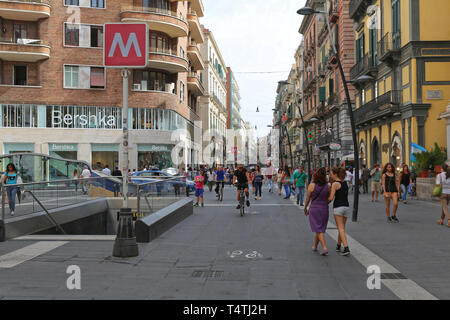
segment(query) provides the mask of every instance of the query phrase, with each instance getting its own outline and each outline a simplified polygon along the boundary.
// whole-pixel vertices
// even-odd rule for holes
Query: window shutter
[[[105,68],[96,67],[92,67],[91,70],[90,80],[91,82],[91,87],[103,87],[105,86],[104,69]]]
[[[324,102],[326,99],[326,87],[319,87],[319,100],[320,102]]]

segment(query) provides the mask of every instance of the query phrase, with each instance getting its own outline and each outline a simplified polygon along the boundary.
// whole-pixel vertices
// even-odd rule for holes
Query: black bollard
[[[113,255],[115,257],[127,258],[130,257],[135,257],[139,255],[138,247],[134,230],[132,210],[129,208],[124,208],[120,210],[119,217],[117,236],[114,244]]]

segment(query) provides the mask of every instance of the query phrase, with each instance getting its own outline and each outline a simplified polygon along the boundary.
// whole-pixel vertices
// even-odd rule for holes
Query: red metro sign
[[[147,24],[141,23],[134,24],[120,23],[106,23],[104,26],[104,51],[103,55],[104,59],[104,66],[112,68],[143,68],[147,66],[148,60],[148,53],[149,41],[148,28]]]

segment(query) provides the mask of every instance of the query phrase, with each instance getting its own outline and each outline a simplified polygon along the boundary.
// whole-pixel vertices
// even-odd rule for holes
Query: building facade
[[[306,6],[312,6],[315,10],[326,11],[326,15],[318,14],[305,17],[299,31],[304,37],[304,72],[303,91],[305,107],[305,119],[307,123],[307,130],[310,134],[310,142],[313,148],[311,153],[314,167],[339,165],[343,160],[349,160],[353,151],[351,128],[344,86],[330,40],[330,36],[325,19],[329,19],[333,41],[338,53],[347,80],[350,80],[350,69],[353,64],[354,49],[352,41],[352,20],[348,17],[349,0],[319,0],[317,1],[308,1]],[[352,106],[354,102],[353,87],[349,86]]]
[[[227,74],[226,65],[211,31],[207,29],[203,30],[205,40],[201,47],[201,54],[205,62],[205,68],[201,73],[202,80],[205,84],[206,92],[205,96],[200,98],[201,109],[202,125],[204,135],[203,148],[203,158],[202,162],[212,165],[217,164],[225,165],[226,153],[226,146],[225,142],[226,138],[227,120],[227,93],[226,80]]]
[[[391,162],[399,169],[403,162],[411,165],[411,143],[416,143],[430,150],[435,142],[441,147],[447,147],[446,122],[441,120],[441,114],[445,113],[450,96],[450,24],[448,17],[450,2],[445,0],[381,0],[371,1],[351,0],[348,13],[354,22],[354,28],[356,60],[351,70],[353,80],[365,75],[365,81],[360,81],[357,87],[355,119],[358,127],[359,161],[368,165]]]
[[[0,42],[0,153],[33,152],[58,155],[64,158],[86,160],[95,167],[120,166],[122,151],[122,81],[120,70],[103,68],[103,24],[110,22],[136,22],[149,24],[150,61],[146,69],[132,70],[129,91],[129,167],[135,169],[156,165],[161,167],[182,166],[198,163],[201,149],[192,142],[200,120],[200,108],[199,97],[205,94],[199,73],[205,67],[198,47],[204,40],[199,18],[205,14],[201,0],[181,1],[167,1],[132,0],[122,1],[100,0],[92,1],[84,0],[39,1],[33,2],[19,0],[15,1],[0,1],[0,11],[2,30]],[[181,163],[173,163],[172,152],[177,144],[182,146],[176,153]]]

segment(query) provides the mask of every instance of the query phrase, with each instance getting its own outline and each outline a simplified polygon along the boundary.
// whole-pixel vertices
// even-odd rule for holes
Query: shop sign
[[[142,152],[171,152],[171,150],[170,146],[166,145],[142,145],[137,149]]]
[[[331,143],[330,146],[330,150],[335,151],[337,151],[341,150],[341,145],[338,143]]]
[[[115,127],[117,122],[116,116],[111,115],[107,116],[105,113],[99,112],[96,114],[92,115],[67,114],[63,115],[61,111],[57,110],[52,110],[52,126],[58,126],[64,123],[65,125],[70,126],[74,124],[78,124],[78,123],[82,126],[90,125],[94,125],[96,127]]]
[[[50,151],[58,152],[59,151],[77,151],[77,148],[75,144],[50,144]]]

